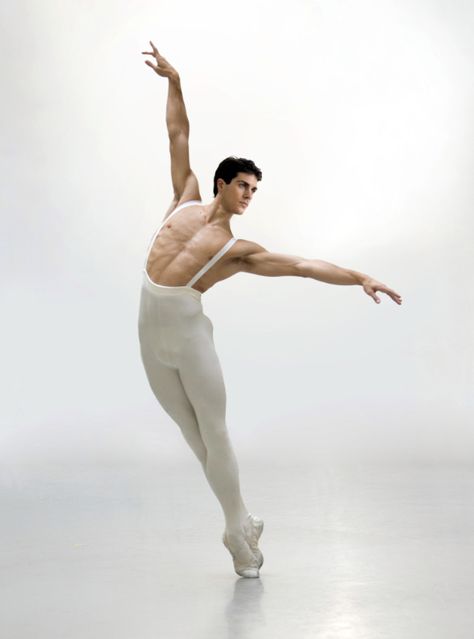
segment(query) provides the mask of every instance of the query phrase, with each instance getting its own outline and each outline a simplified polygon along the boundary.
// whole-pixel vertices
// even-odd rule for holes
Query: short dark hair
[[[214,196],[216,196],[218,192],[217,185],[217,179],[222,178],[226,184],[229,184],[232,180],[239,172],[250,173],[256,176],[259,182],[262,178],[262,172],[255,164],[252,160],[241,158],[234,156],[230,156],[221,161],[216,170],[214,177],[213,190]]]

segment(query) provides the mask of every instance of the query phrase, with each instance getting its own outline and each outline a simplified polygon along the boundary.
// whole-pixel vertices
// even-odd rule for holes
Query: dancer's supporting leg
[[[226,424],[226,391],[221,367],[215,348],[211,332],[198,340],[193,340],[181,357],[179,373],[183,386],[195,412],[202,439],[207,451],[206,476],[223,509],[226,521],[226,529],[230,532],[242,531],[248,512],[241,495],[238,465]]]
[[[224,382],[220,365],[212,341],[206,340],[195,340],[181,360],[179,371],[164,364],[148,349],[142,349],[142,358],[150,385],[156,397],[164,409],[179,426],[183,435],[202,465],[205,475],[223,510],[226,522],[226,530],[240,532],[248,514],[248,511],[241,496],[238,466],[226,426],[225,419],[226,396]]]

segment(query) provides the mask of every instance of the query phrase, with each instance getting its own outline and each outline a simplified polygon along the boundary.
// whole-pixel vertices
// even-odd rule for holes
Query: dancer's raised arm
[[[181,88],[180,76],[177,71],[158,51],[150,40],[152,51],[145,51],[141,54],[151,55],[155,59],[156,65],[148,60],[144,61],[159,75],[168,78],[168,95],[166,113],[166,121],[169,138],[169,145],[171,160],[171,172],[174,197],[167,215],[173,210],[180,201],[201,200],[198,181],[190,166],[189,153],[189,134],[190,128]]]
[[[401,306],[402,300],[400,295],[384,284],[363,273],[340,267],[328,262],[317,259],[309,259],[297,256],[270,252],[260,245],[254,242],[243,240],[239,240],[246,245],[241,249],[240,264],[240,271],[266,276],[290,276],[309,277],[329,284],[350,285],[361,285],[365,293],[371,296],[377,304],[381,300],[376,294],[376,290],[387,294],[397,303]]]

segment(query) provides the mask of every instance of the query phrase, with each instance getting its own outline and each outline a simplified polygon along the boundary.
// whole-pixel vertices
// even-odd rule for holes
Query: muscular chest
[[[183,220],[166,222],[152,244],[147,261],[147,270],[151,278],[156,282],[164,285],[177,286],[183,285],[217,254],[231,237],[230,233],[221,228],[208,224],[203,216],[195,216]],[[230,250],[212,266],[199,281],[200,287],[209,285],[227,277],[232,273],[227,273],[229,266],[229,261],[232,256]]]

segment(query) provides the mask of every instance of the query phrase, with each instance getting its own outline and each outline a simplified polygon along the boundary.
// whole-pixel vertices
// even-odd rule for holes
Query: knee
[[[208,452],[213,453],[213,452],[218,453],[227,450],[231,444],[228,431],[224,423],[214,424],[207,423],[203,428],[200,423],[201,436]]]

